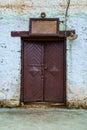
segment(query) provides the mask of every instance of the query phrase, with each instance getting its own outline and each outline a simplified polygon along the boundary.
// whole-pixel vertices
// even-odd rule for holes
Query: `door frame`
[[[23,41],[52,41],[52,40],[50,40],[51,36],[47,38],[45,38],[43,39],[40,35],[39,38],[37,36],[34,40],[33,38],[31,39],[27,37],[26,39],[26,37],[22,38],[21,39],[21,81],[20,96],[20,104],[23,103],[24,103],[24,42]],[[63,61],[63,87],[64,93],[63,91],[64,99],[64,106],[66,106],[66,39],[67,38],[63,37],[60,39],[53,39],[54,42],[55,41],[61,41],[63,45],[63,58],[64,56]]]
[[[67,37],[71,35],[71,33],[75,34],[75,30],[68,30],[60,31],[59,28],[59,24],[64,21],[60,21],[59,18],[30,18],[29,21],[30,25],[29,23],[29,30],[27,31],[11,31],[11,36],[14,37],[20,37],[21,39],[21,78],[20,76],[21,80],[20,95],[20,106],[23,101],[23,89],[24,91],[23,84],[24,84],[23,77],[23,72],[24,74],[23,67],[24,66],[23,61],[24,49],[23,49],[24,47],[23,40],[34,41],[53,41],[51,40],[56,41],[63,40],[64,42],[63,41],[64,45],[64,49],[63,53],[64,57],[64,61],[63,65],[64,69],[64,102],[66,106],[67,93],[66,92],[66,41]],[[46,32],[43,36],[43,34],[32,34],[32,28],[31,30],[32,25],[31,27],[32,23],[31,24],[32,20],[36,20],[47,21],[45,20],[50,21],[55,21],[56,19],[57,23],[57,27],[56,25],[57,30],[55,34],[54,35],[52,31],[52,34],[48,34]]]

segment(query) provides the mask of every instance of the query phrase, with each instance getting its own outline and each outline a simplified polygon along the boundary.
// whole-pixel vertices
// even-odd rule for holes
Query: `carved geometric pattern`
[[[41,71],[42,55],[42,45],[37,43],[38,42],[30,42],[28,43],[23,43],[25,44],[24,49],[24,81],[25,79],[24,83],[25,87],[24,92],[25,93],[24,100],[25,102],[34,101],[43,101],[43,96],[42,81],[41,76],[42,72]]]
[[[63,102],[63,45],[60,41],[60,43],[53,42],[49,43],[51,42],[47,42],[45,47],[45,51],[44,55],[45,53],[44,59],[45,59],[44,63],[45,61],[45,67],[46,65],[48,69],[47,70],[46,72],[45,70],[45,93],[44,97],[45,101],[61,102]]]
[[[59,102],[63,102],[63,43],[53,42],[32,42],[26,43],[25,41],[24,46],[24,83],[25,87],[24,92],[24,100],[25,102],[34,101],[44,101]]]

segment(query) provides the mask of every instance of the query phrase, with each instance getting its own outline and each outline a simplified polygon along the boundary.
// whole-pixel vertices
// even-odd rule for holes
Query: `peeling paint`
[[[9,100],[0,100],[0,107],[9,107],[10,108],[19,107],[20,105],[19,101],[15,100],[16,99],[13,99]]]
[[[80,99],[77,100],[73,99],[75,100],[71,100],[67,102],[67,108],[72,108],[83,109],[87,109],[87,97],[82,100],[78,100]]]
[[[35,0],[16,0],[12,2],[8,1],[10,2],[4,1],[6,2],[0,2],[0,8],[3,9],[10,9],[16,11],[18,11],[20,14],[32,9],[33,11],[36,7],[36,9],[39,8],[37,9],[42,8],[40,9],[47,8],[55,8],[63,11],[64,12],[66,8],[67,4],[67,1],[62,1],[64,0],[59,1],[59,0],[58,1],[56,0],[53,2],[49,1],[51,2],[49,4],[48,0],[41,2],[38,1],[38,2]],[[81,2],[83,1],[80,2],[76,1],[72,0],[74,1],[71,1],[70,7],[72,11],[73,9],[79,11],[77,10],[82,11],[80,10],[84,8],[84,11],[86,9],[87,11],[87,5],[85,1]]]

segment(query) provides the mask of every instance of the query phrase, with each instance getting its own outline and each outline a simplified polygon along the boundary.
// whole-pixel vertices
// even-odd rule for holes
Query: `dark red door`
[[[42,44],[38,43],[40,44],[33,42],[35,43],[31,42],[31,43],[24,42],[24,102],[35,101],[43,101],[43,89],[42,74],[42,66],[41,68],[42,60]]]
[[[24,55],[23,60],[24,64],[23,65],[23,102],[39,101],[44,102],[51,102],[64,103],[64,66],[63,67],[64,61],[64,43],[62,42],[29,42],[23,41],[24,43]]]
[[[47,43],[45,46],[44,53],[45,51],[44,56],[44,63],[46,67],[44,77],[44,100],[47,101],[53,102],[57,102],[59,103],[64,101],[63,98],[64,91],[63,88],[63,43],[53,42],[51,43]]]

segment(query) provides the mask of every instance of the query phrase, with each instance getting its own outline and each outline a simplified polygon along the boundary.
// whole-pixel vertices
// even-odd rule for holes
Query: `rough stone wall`
[[[40,13],[44,11],[47,15],[47,17],[57,17],[61,19],[59,20],[64,20],[65,16],[65,13],[68,0],[38,0],[1,0],[0,3],[0,102],[1,106],[17,106],[19,105],[20,97],[20,80],[21,74],[20,76],[21,64],[21,55],[20,48],[21,50],[20,43],[20,38],[12,38],[10,34],[12,30],[13,31],[23,31],[23,30],[27,31],[28,29],[28,22],[30,17],[37,17],[37,19],[40,15]],[[67,106],[72,108],[73,107],[80,107],[86,108],[87,106],[87,4],[86,0],[71,0],[70,5],[68,12],[67,23],[67,29],[75,29],[78,35],[78,38],[74,41],[68,41],[67,39],[67,86],[66,84],[67,90]],[[64,25],[60,25],[60,29],[64,29]]]

